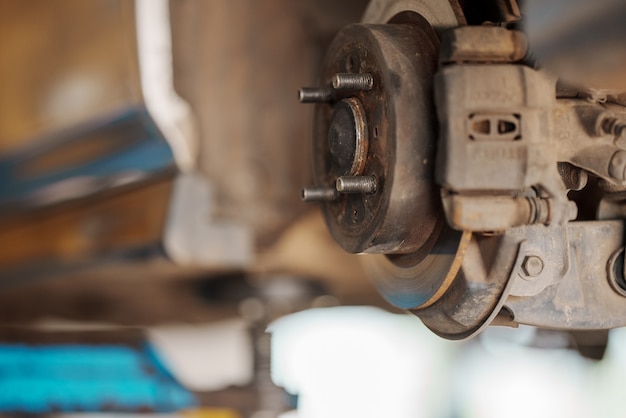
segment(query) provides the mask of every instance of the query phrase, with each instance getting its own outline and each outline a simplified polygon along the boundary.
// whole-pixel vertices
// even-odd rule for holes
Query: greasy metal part
[[[624,240],[624,220],[614,221],[594,221],[569,223],[566,227],[549,230],[536,226],[525,227],[518,235],[525,237],[516,261],[521,264],[529,248],[542,248],[540,252],[546,266],[540,276],[532,281],[519,280],[514,272],[510,279],[515,285],[507,299],[504,306],[512,313],[515,323],[526,324],[555,329],[572,329],[576,330],[607,329],[626,326],[626,307],[624,296],[616,284],[617,279],[623,281],[623,264],[617,261],[619,254],[623,252]],[[556,246],[544,245],[546,233],[555,238],[559,237],[564,246]],[[571,255],[565,261],[561,257],[564,249]]]
[[[610,319],[615,309],[622,310],[614,296],[609,297],[609,306],[601,306],[608,290],[620,297],[624,288],[622,244],[613,243],[610,249],[594,244],[609,226],[595,222],[571,224],[579,209],[567,197],[568,190],[581,190],[588,184],[589,173],[622,188],[626,180],[626,154],[621,143],[624,109],[616,106],[604,106],[577,99],[555,99],[555,79],[547,73],[523,66],[497,64],[522,59],[524,54],[510,47],[502,49],[496,43],[486,50],[478,40],[487,32],[480,28],[463,28],[444,40],[442,62],[448,64],[436,75],[436,101],[440,127],[437,179],[443,187],[442,200],[448,224],[455,229],[485,234],[499,234],[501,240],[492,248],[492,257],[486,256],[487,251],[464,251],[462,268],[433,304],[420,299],[422,308],[412,310],[435,332],[448,338],[462,338],[475,332],[495,318],[502,324],[527,324],[570,329],[605,329],[624,324],[625,320]],[[382,292],[393,304],[416,302],[415,294],[424,295],[393,280],[402,277],[400,266],[388,256],[385,264],[378,257],[375,263],[394,267],[388,271],[370,267]],[[621,209],[626,199],[601,200],[601,215],[623,218],[626,210]],[[495,292],[481,294],[480,280],[468,273],[479,271],[483,269],[495,272],[489,279],[500,284]],[[592,259],[575,253],[583,250],[598,252]],[[599,287],[579,283],[585,280],[603,282]],[[622,237],[623,226],[611,225]],[[497,240],[483,234],[478,240]],[[583,266],[583,261],[593,263],[593,267]],[[541,321],[542,314],[554,319]],[[422,282],[406,280],[413,286]],[[554,313],[555,306],[566,311]],[[501,33],[503,40],[511,34]],[[482,305],[475,300],[490,302]],[[577,309],[575,318],[570,312]]]
[[[435,134],[431,84],[435,62],[436,37],[425,20],[417,14],[404,13],[390,19],[398,25],[348,27],[337,36],[327,55],[321,85],[327,85],[335,74],[346,71],[372,74],[375,81],[372,90],[353,92],[353,98],[363,105],[369,133],[369,142],[366,164],[360,177],[345,177],[349,152],[353,147],[351,140],[341,141],[343,146],[337,146],[333,130],[347,133],[353,130],[349,123],[335,121],[341,102],[347,99],[337,89],[336,106],[323,104],[316,108],[315,132],[316,182],[326,184],[334,178],[338,190],[359,192],[339,196],[338,200],[323,205],[326,221],[335,239],[347,250],[384,253],[362,257],[381,294],[394,305],[413,310],[437,333],[448,338],[465,338],[480,330],[498,313],[508,274],[491,277],[493,254],[498,248],[482,239],[474,240],[471,233],[453,231],[443,220],[433,179]],[[505,263],[515,257],[515,245],[502,247],[505,251],[499,259]],[[477,260],[486,260],[486,265],[477,269]],[[471,247],[472,257],[466,262],[466,251]],[[375,194],[362,193],[374,191],[374,177],[377,183]],[[460,289],[472,289],[470,293],[461,293]],[[499,242],[501,238],[495,237],[490,242]]]
[[[372,194],[376,192],[377,185],[376,176],[342,176],[337,179],[336,184],[336,190],[340,193],[353,193]]]
[[[626,178],[626,158],[620,142],[623,131],[619,122],[625,113],[623,108],[594,105],[582,100],[566,99],[557,100],[549,92],[555,91],[553,78],[548,74],[521,66],[501,66],[494,64],[507,55],[494,50],[492,56],[483,53],[479,44],[473,53],[469,33],[474,28],[463,28],[467,35],[459,43],[461,51],[454,51],[454,45],[444,44],[443,50],[450,47],[452,52],[442,57],[442,62],[463,63],[444,67],[436,77],[437,108],[442,132],[439,146],[438,179],[446,190],[442,195],[447,218],[452,227],[462,230],[505,234],[505,241],[521,244],[520,250],[499,246],[497,260],[508,259],[511,277],[505,280],[507,290],[499,294],[503,315],[498,316],[501,309],[464,311],[460,304],[448,305],[443,303],[455,293],[452,286],[438,302],[417,315],[437,332],[451,325],[448,316],[459,315],[473,319],[488,312],[497,315],[499,323],[514,325],[519,323],[570,329],[605,329],[625,324],[626,320],[615,320],[615,309],[623,310],[614,296],[610,296],[608,306],[602,306],[609,290],[616,296],[626,287],[623,277],[623,259],[618,258],[623,245],[613,241],[611,250],[596,244],[606,229],[622,235],[623,226],[592,223],[571,223],[578,213],[575,204],[567,199],[567,190],[580,190],[587,184],[588,172],[600,177],[606,182],[622,186]],[[623,204],[603,200],[605,217],[610,202],[613,216],[623,219],[626,211],[617,209]],[[464,257],[464,266],[475,266],[480,260],[467,252]],[[461,297],[475,298],[478,293],[464,286]],[[595,252],[594,258],[579,255],[582,249]],[[588,283],[576,284],[585,281],[601,281],[602,286],[595,287]],[[444,42],[457,42],[453,36]],[[479,65],[465,64],[471,60]],[[440,311],[451,310],[447,316]]]
[[[331,201],[335,200],[338,196],[337,190],[332,187],[316,187],[310,186],[302,189],[301,193],[301,197],[302,201],[307,202],[314,202]]]
[[[477,333],[505,311],[502,306],[512,282],[508,280],[520,242],[515,238],[501,236],[487,237],[472,236],[469,232],[454,232],[443,222],[437,227],[438,233],[433,233],[422,250],[410,255],[376,256],[362,257],[381,294],[394,305],[410,309],[433,331],[444,338],[457,339],[467,338]],[[405,7],[422,15],[441,33],[448,23],[454,21],[454,27],[460,23],[455,11],[460,9],[446,2],[427,3],[420,1],[372,1],[364,19],[380,19],[384,21],[399,19],[400,8]]]
[[[490,63],[510,63],[519,61],[525,58],[528,52],[528,44],[525,36],[522,32],[510,30],[496,26],[468,26],[455,28],[444,33],[442,40],[442,46],[439,59],[441,63],[469,63],[473,62]]]
[[[625,325],[622,291],[626,288],[623,273],[623,239],[624,197],[621,191],[626,180],[626,154],[619,142],[624,132],[620,124],[626,109],[615,106],[604,106],[570,98],[558,100],[548,92],[555,91],[553,78],[546,73],[521,66],[501,66],[480,60],[480,45],[476,57],[449,61],[464,62],[476,58],[480,65],[457,64],[444,67],[436,77],[436,94],[439,118],[441,125],[440,149],[444,149],[438,162],[438,179],[446,190],[442,195],[448,221],[453,227],[480,232],[498,232],[521,245],[512,269],[503,307],[507,314],[498,318],[499,323],[539,325],[543,327],[573,329],[606,329]],[[588,173],[601,178],[600,183],[610,194],[600,201],[597,218],[619,218],[620,222],[600,221],[571,223],[577,212],[574,203],[567,200],[567,190],[582,190],[588,183]],[[470,57],[471,46],[462,45],[463,53]]]
[[[342,62],[351,68],[359,67],[359,72],[369,71],[382,86],[395,85],[397,81],[385,79],[389,71],[400,75],[400,83],[404,87],[379,97],[380,88],[377,81],[370,93],[359,93],[357,97],[366,111],[371,140],[364,174],[368,175],[368,169],[376,159],[380,159],[378,164],[392,165],[394,170],[403,169],[402,179],[411,179],[399,190],[404,190],[404,202],[410,189],[412,196],[421,197],[420,202],[411,207],[410,215],[391,217],[389,227],[379,226],[379,231],[386,231],[391,227],[398,243],[394,246],[382,243],[365,250],[385,253],[385,255],[367,256],[363,260],[383,296],[396,306],[412,310],[435,332],[447,338],[465,338],[479,331],[498,315],[511,282],[507,280],[517,253],[519,240],[506,237],[473,237],[470,232],[457,232],[449,228],[440,216],[436,216],[433,229],[428,234],[421,228],[421,242],[409,252],[398,246],[406,242],[400,235],[425,218],[422,214],[437,214],[441,209],[435,204],[429,212],[424,210],[428,203],[426,197],[436,190],[432,185],[432,148],[434,136],[426,133],[423,125],[428,121],[428,116],[420,119],[422,126],[415,126],[415,117],[401,118],[397,114],[401,109],[412,108],[414,114],[427,115],[428,111],[421,110],[410,102],[392,107],[388,102],[402,95],[408,89],[405,85],[406,72],[393,71],[390,61],[396,56],[384,54],[373,69],[366,61],[373,53],[363,54],[339,35],[334,43],[350,45],[348,55],[335,52],[332,45],[326,60],[327,64],[326,74],[340,74]],[[324,117],[329,118],[332,110],[323,106],[317,108],[315,153],[318,182],[323,184],[332,178],[333,165],[329,164],[327,146]],[[550,216],[549,203],[541,196],[529,196],[520,198],[526,208],[524,220],[516,223],[522,225],[528,222],[545,222]],[[374,173],[380,183],[376,194],[364,201],[371,210],[378,211],[388,205],[379,195],[385,196],[393,185],[390,180],[398,181],[397,177],[390,177],[387,169]],[[346,238],[351,236],[350,227],[336,223],[342,213],[328,210],[338,206],[340,200],[324,207],[328,225],[336,240],[347,249]],[[485,120],[505,127],[511,140],[517,140],[522,126],[514,116],[502,115],[500,119],[492,117],[474,121],[478,124]],[[369,97],[376,97],[379,107],[381,103],[396,113],[385,112],[390,127],[403,130],[396,133],[380,122],[370,104]],[[397,141],[419,133],[412,148],[380,148],[380,142],[391,139]],[[418,176],[405,174],[412,172],[413,162],[420,161],[429,168]],[[420,83],[409,84],[422,89],[429,89],[428,76],[423,71],[418,73]],[[401,18],[416,22],[423,28],[422,17]],[[397,49],[410,56],[409,49],[393,45]],[[339,176],[338,189],[342,189],[343,178]],[[386,32],[390,33],[394,25],[389,25]],[[378,70],[382,62],[385,66],[384,71]],[[408,216],[411,222],[407,224],[402,223]],[[354,223],[358,219],[353,216],[348,218]],[[514,131],[509,131],[509,123],[514,126]],[[478,130],[474,137],[482,139]],[[418,187],[424,181],[428,187]],[[422,50],[416,56],[425,55]],[[322,85],[328,81],[322,77]],[[374,27],[379,32],[383,27]],[[358,208],[352,215],[359,214]],[[361,34],[360,39],[367,38]]]
[[[373,88],[374,80],[372,74],[368,73],[362,74],[338,73],[333,76],[332,81],[332,85],[334,89],[339,90],[357,90],[368,91]]]
[[[331,234],[347,250],[383,253],[362,258],[379,291],[390,303],[415,313],[434,332],[448,339],[468,338],[492,322],[512,326],[527,324],[566,329],[605,329],[626,324],[623,222],[626,212],[626,109],[616,104],[621,93],[576,87],[573,94],[564,94],[555,75],[527,66],[532,61],[525,35],[500,25],[457,27],[443,35],[439,61],[441,66],[434,78],[435,104],[439,125],[436,164],[430,166],[441,189],[434,188],[432,171],[420,171],[414,161],[431,164],[434,151],[428,110],[407,99],[398,100],[404,92],[428,90],[430,78],[419,61],[413,63],[416,68],[405,73],[392,63],[400,55],[425,55],[424,51],[400,41],[399,26],[425,29],[424,20],[442,34],[445,24],[431,17],[440,12],[449,18],[456,8],[441,1],[431,11],[424,1],[372,1],[364,18],[391,24],[347,28],[335,39],[326,58],[321,85],[331,85],[336,74],[371,74],[374,82],[369,92],[351,86],[337,101],[353,98],[362,104],[369,135],[367,157],[360,177],[346,177],[354,141],[330,151],[328,130],[336,111],[330,102],[316,108],[315,132],[316,180],[318,184],[336,184],[340,197],[322,206]],[[498,2],[504,22],[515,22],[521,16],[514,2]],[[398,208],[398,202],[408,203],[403,216],[390,216],[386,211]],[[370,175],[378,182],[374,195],[364,188]],[[404,199],[395,200],[387,197],[392,187],[403,191]],[[570,202],[568,192],[579,190],[583,197]],[[583,203],[584,196],[605,193],[593,202]],[[399,116],[399,110],[411,108],[413,117]],[[403,37],[421,38],[419,32],[407,33]],[[342,123],[342,130],[353,132],[351,124]],[[404,13],[413,4],[418,14]],[[388,36],[387,42],[375,36],[380,32]],[[409,135],[415,135],[413,142],[401,143]],[[398,179],[411,179],[398,186]],[[405,241],[418,235],[422,240]],[[620,221],[599,221],[605,217]],[[576,218],[594,221],[573,222]],[[416,234],[405,234],[412,227]],[[384,52],[394,49],[397,55]]]
[[[322,103],[331,101],[333,97],[334,93],[331,88],[303,87],[298,90],[298,99],[300,103]]]

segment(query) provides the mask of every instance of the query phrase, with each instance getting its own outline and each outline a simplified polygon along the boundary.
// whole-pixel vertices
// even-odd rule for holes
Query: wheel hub
[[[356,176],[362,173],[366,162],[368,146],[368,128],[364,110],[362,105],[357,98],[351,97],[342,100],[335,104],[332,118],[328,132],[328,143],[332,166],[332,171],[340,173],[350,176]]]
[[[460,270],[462,255],[470,238],[446,226],[440,205],[438,188],[434,182],[435,146],[437,139],[437,125],[432,88],[439,43],[436,33],[427,21],[417,14],[403,13],[384,25],[352,25],[342,30],[332,43],[325,58],[320,88],[301,90],[301,101],[316,101],[314,137],[314,162],[316,187],[305,189],[303,193],[308,199],[322,201],[322,211],[333,238],[347,251],[379,254],[366,257],[369,271],[382,295],[394,305],[406,309],[414,309],[431,305],[444,293]]]
[[[567,329],[606,329],[625,325],[623,295],[616,283],[615,255],[623,252],[623,224],[626,211],[623,134],[626,118],[624,92],[591,90],[585,85],[557,84],[555,74],[536,67],[529,55],[530,47],[518,21],[521,15],[503,7],[500,25],[464,25],[463,8],[456,1],[396,0],[372,0],[363,18],[368,24],[352,25],[342,30],[331,44],[324,62],[320,88],[301,90],[301,102],[315,102],[314,145],[315,187],[303,189],[303,199],[319,202],[332,237],[349,253],[373,253],[361,259],[381,294],[394,305],[414,313],[436,334],[451,339],[469,338],[491,323],[512,326],[524,324]],[[596,183],[572,180],[572,173],[600,178]],[[602,196],[599,202],[588,202],[590,196]],[[581,190],[582,195],[570,195],[570,190]]]
[[[346,251],[357,253],[408,254],[423,250],[441,218],[436,188],[433,181],[434,147],[436,140],[436,120],[432,98],[432,81],[436,65],[438,42],[435,32],[425,20],[416,18],[415,22],[381,25],[351,25],[341,31],[330,46],[325,60],[321,82],[325,89],[333,90],[315,110],[314,163],[317,188],[331,190],[323,203],[323,212],[332,235]]]
[[[467,269],[465,263],[468,257],[475,262],[481,260],[481,249],[470,233],[453,230],[447,224],[441,203],[440,191],[434,180],[438,127],[433,88],[439,49],[439,38],[432,26],[420,14],[402,11],[383,24],[353,24],[341,30],[329,47],[323,64],[319,87],[300,89],[300,102],[315,103],[313,146],[315,186],[303,188],[302,200],[319,202],[330,233],[343,249],[352,253],[370,253],[362,260],[379,291],[392,305],[415,312],[434,332],[447,338],[464,338],[478,331],[496,311],[497,295],[502,294],[502,282],[488,280],[483,270]],[[475,287],[481,291],[495,295],[477,301],[474,293],[463,290]]]

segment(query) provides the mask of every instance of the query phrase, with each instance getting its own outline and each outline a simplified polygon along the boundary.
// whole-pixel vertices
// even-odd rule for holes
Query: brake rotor
[[[316,186],[302,190],[304,200],[321,202],[325,220],[333,238],[349,253],[369,253],[362,260],[381,295],[394,306],[414,312],[435,332],[447,338],[463,338],[473,334],[492,319],[498,310],[498,302],[504,293],[504,281],[489,281],[487,277],[492,269],[501,274],[513,262],[506,257],[500,265],[483,266],[481,244],[490,251],[497,247],[488,239],[480,243],[468,232],[454,231],[446,223],[434,174],[438,126],[434,103],[433,82],[437,66],[439,39],[435,29],[458,25],[458,19],[448,2],[435,2],[439,7],[429,7],[421,1],[373,1],[364,19],[383,24],[354,24],[341,30],[329,47],[323,64],[320,89],[301,89],[300,101],[317,102],[314,125],[314,175]],[[477,301],[475,293],[464,291],[477,286],[485,297]],[[471,247],[471,260],[465,260]],[[416,10],[406,10],[407,4]],[[428,21],[423,14],[436,21]],[[473,282],[468,276],[479,279]]]

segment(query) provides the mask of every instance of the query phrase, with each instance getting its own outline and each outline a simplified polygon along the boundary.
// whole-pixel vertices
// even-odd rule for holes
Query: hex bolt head
[[[525,257],[521,267],[523,272],[525,276],[533,278],[538,276],[543,272],[544,266],[543,260],[539,257],[534,255],[530,255]]]

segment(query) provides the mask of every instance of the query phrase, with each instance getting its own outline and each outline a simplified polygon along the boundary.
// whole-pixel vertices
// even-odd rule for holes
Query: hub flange
[[[436,187],[432,181],[437,124],[432,99],[432,81],[437,61],[438,37],[425,20],[411,23],[380,25],[351,25],[341,31],[330,46],[323,66],[322,85],[334,87],[334,100],[318,105],[315,114],[314,149],[315,178],[318,185],[333,187],[342,176],[364,176],[363,184],[375,178],[374,193],[339,193],[336,199],[322,203],[324,215],[333,237],[346,251],[391,254],[408,254],[422,250],[434,233],[441,218]]]

